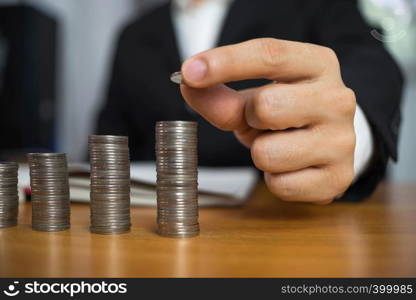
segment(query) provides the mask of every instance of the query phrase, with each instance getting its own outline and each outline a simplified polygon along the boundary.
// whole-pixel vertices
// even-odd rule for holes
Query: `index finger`
[[[186,84],[191,87],[198,88],[204,88],[217,84],[241,80],[262,78],[272,80],[285,81],[306,80],[317,77],[335,68],[328,68],[329,64],[337,64],[338,61],[333,51],[328,48],[316,45],[305,43],[288,41],[269,38],[263,38],[261,39],[256,39],[233,45],[225,46],[206,51],[196,55],[185,61],[182,67],[182,73]]]

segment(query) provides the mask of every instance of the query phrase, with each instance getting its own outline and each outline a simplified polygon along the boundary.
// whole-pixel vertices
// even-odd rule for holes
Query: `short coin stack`
[[[30,170],[30,179],[32,194],[31,198],[32,206],[32,229],[40,231],[60,231],[70,228],[70,198],[68,178],[68,171],[66,155],[62,153],[33,153],[28,155],[28,159]]]
[[[166,121],[156,123],[156,147],[157,169],[157,181],[158,231],[160,235],[170,237],[191,237],[199,234],[198,211],[198,166],[197,143],[197,123],[184,121]]]
[[[130,163],[128,141],[128,137],[122,136],[98,136],[94,135],[89,137],[89,144],[91,171],[91,192],[90,196],[91,200],[91,232],[99,234],[119,234],[129,232],[131,224],[130,217]]]
[[[0,162],[0,228],[15,226],[17,225],[18,205],[18,194],[17,190],[18,176],[18,165],[15,163]]]

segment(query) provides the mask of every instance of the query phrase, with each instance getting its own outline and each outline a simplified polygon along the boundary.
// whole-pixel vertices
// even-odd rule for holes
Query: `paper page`
[[[199,190],[214,193],[233,196],[237,200],[235,204],[244,202],[249,196],[258,181],[258,174],[257,170],[251,167],[236,167],[226,168],[204,167],[198,167],[198,176]],[[131,167],[131,179],[141,181],[147,183],[156,184],[156,177],[155,162],[132,162]],[[30,185],[29,169],[27,165],[19,165],[19,186],[20,200],[24,199],[23,189],[29,187]],[[69,166],[70,171],[78,170],[81,171],[89,172],[90,168],[88,163],[76,163]],[[220,200],[219,202],[215,204],[221,204]]]
[[[257,182],[258,178],[258,174],[257,170],[251,167],[231,167],[227,168],[209,167],[198,167],[198,181],[199,189],[207,192],[231,195],[239,199],[243,200],[247,198]],[[156,177],[155,162],[136,162],[131,164],[131,177],[134,179],[154,184],[156,183]]]

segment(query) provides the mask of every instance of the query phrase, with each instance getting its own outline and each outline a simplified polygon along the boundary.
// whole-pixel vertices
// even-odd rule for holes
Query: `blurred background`
[[[0,0],[0,154],[3,158],[30,151],[41,150],[66,152],[72,162],[85,160],[87,150],[87,137],[95,128],[97,113],[103,102],[109,78],[109,73],[118,35],[122,27],[131,20],[165,0]],[[399,163],[390,166],[389,176],[392,180],[409,181],[416,180],[416,164],[413,155],[416,151],[416,101],[416,0],[362,0],[360,4],[363,14],[374,28],[382,28],[383,32],[375,29],[368,33],[385,45],[398,60],[406,76],[406,86],[403,102],[403,124],[401,132]]]

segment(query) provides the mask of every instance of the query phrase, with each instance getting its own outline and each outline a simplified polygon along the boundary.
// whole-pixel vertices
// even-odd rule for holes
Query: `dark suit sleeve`
[[[146,139],[145,131],[135,119],[140,119],[140,100],[133,91],[140,90],[143,84],[140,79],[135,76],[135,68],[132,67],[133,61],[132,57],[134,57],[132,53],[136,48],[135,34],[132,30],[132,26],[129,26],[124,29],[119,38],[111,72],[111,75],[106,98],[98,117],[96,133],[106,135],[121,135],[129,137],[129,143],[131,150],[131,159],[136,160],[143,156],[144,146]]]
[[[347,0],[327,0],[323,1],[310,1],[317,3],[311,16],[311,30],[312,42],[327,46],[335,50],[340,61],[343,79],[346,85],[355,91],[358,103],[364,112],[371,126],[376,143],[374,158],[369,169],[345,194],[344,199],[354,200],[364,198],[371,194],[385,174],[387,163],[390,158],[397,160],[398,152],[398,137],[400,121],[400,105],[403,81],[401,73],[396,63],[384,48],[382,43],[371,35],[371,29],[364,21],[357,6],[357,1]]]
[[[126,109],[126,91],[124,86],[125,80],[125,73],[123,63],[123,53],[126,42],[126,34],[124,31],[121,35],[117,45],[116,53],[114,59],[111,74],[109,86],[105,103],[104,104],[98,117],[97,134],[124,135],[128,134],[128,129]]]

